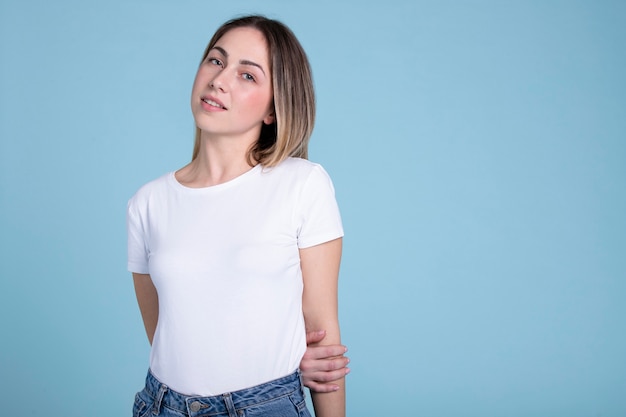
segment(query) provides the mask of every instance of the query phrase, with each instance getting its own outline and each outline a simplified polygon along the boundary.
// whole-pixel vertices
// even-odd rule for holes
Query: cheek
[[[204,76],[201,72],[197,72],[192,85],[192,92],[196,92],[198,89],[202,88],[203,81],[205,77]]]
[[[266,92],[258,92],[258,91],[253,94],[251,94],[248,101],[251,107],[255,108],[264,113],[271,108],[272,100],[272,96]]]
[[[211,68],[205,65],[201,65],[196,72],[193,84],[193,89],[194,91],[198,90],[202,90],[207,87],[210,81],[215,75],[215,71],[211,72]]]

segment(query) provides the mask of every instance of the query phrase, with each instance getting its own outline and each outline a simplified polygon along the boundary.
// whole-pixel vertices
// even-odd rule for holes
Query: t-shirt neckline
[[[261,164],[257,164],[249,170],[234,178],[230,180],[223,183],[218,184],[205,187],[189,187],[182,184],[177,180],[175,175],[176,171],[171,171],[168,175],[168,179],[171,184],[177,189],[192,193],[200,193],[209,192],[215,190],[219,190],[229,188],[238,184],[244,181],[249,177],[253,175],[258,171],[262,169]]]

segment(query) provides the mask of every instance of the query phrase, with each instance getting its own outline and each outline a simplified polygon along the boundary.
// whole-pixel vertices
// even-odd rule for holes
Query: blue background
[[[204,47],[218,24],[241,13],[260,12],[285,21],[300,38],[312,62],[318,97],[318,120],[311,146],[311,159],[324,164],[334,180],[346,230],[340,297],[343,336],[352,360],[348,384],[349,416],[519,416],[616,417],[626,414],[626,3],[619,1],[456,1],[312,2],[279,0],[224,2],[196,1],[1,1],[0,8],[0,402],[3,415],[129,416],[133,395],[141,387],[148,362],[148,347],[125,261],[125,208],[128,198],[145,182],[187,163],[192,149],[193,123],[188,104],[192,80]]]

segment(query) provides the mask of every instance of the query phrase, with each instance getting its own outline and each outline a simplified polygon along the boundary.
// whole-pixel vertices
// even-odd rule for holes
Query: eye
[[[255,77],[251,74],[249,73],[243,73],[242,76],[243,79],[247,81],[256,81]]]
[[[216,65],[222,67],[224,66],[222,61],[217,58],[209,57],[207,58],[207,62],[213,65]]]

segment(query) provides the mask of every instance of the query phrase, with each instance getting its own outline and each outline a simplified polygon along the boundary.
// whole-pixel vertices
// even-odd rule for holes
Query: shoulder
[[[295,157],[289,157],[275,167],[270,169],[270,171],[274,171],[278,174],[287,176],[305,181],[312,176],[315,177],[323,176],[321,177],[328,177],[328,175],[324,169],[320,164],[304,159]]]
[[[129,206],[138,205],[143,205],[156,197],[166,194],[169,187],[169,183],[174,172],[170,172],[150,181],[139,188],[129,201]]]
[[[335,194],[334,185],[329,175],[323,167],[318,163],[299,158],[290,157],[272,169],[276,177],[281,184],[287,184],[296,196],[318,196],[321,194]]]

